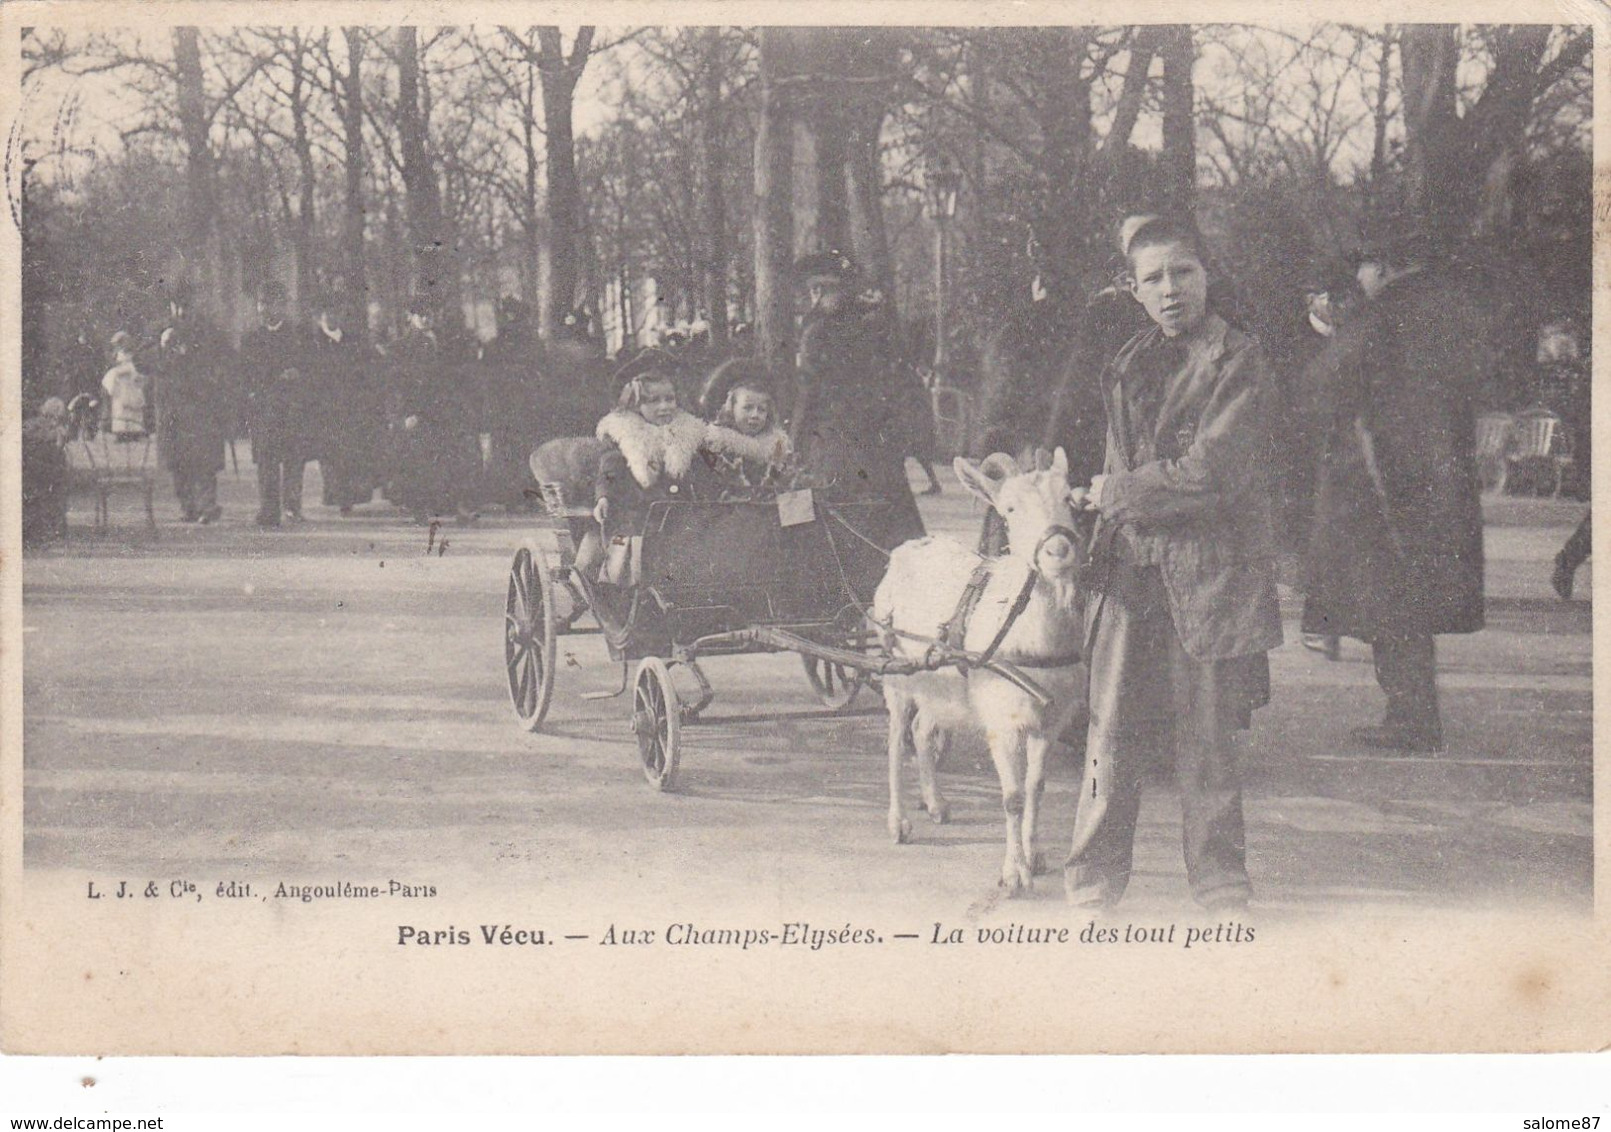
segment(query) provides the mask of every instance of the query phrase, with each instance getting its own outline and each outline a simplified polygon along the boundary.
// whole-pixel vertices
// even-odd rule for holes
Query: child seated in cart
[[[631,378],[622,389],[616,409],[601,419],[595,434],[605,445],[595,483],[596,500],[594,516],[601,528],[602,543],[591,545],[591,538],[578,548],[577,567],[587,573],[605,559],[604,580],[616,583],[625,580],[629,550],[628,537],[639,534],[651,503],[661,500],[694,500],[717,497],[702,450],[708,429],[704,421],[678,407],[674,376],[662,369],[650,369]]]
[[[733,359],[716,369],[706,395],[726,389],[706,438],[705,451],[727,494],[747,497],[757,488],[784,483],[792,467],[793,448],[786,433],[778,424],[775,400],[765,367],[749,359]]]

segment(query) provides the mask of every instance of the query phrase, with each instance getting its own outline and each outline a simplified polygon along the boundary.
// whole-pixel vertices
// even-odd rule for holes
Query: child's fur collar
[[[652,426],[636,411],[619,409],[605,415],[595,431],[598,439],[615,444],[623,454],[636,482],[645,490],[654,487],[664,477],[679,481],[688,474],[705,438],[706,424],[682,409],[666,426]]]
[[[781,465],[792,451],[786,432],[773,424],[757,436],[748,436],[729,426],[714,423],[709,426],[706,444],[706,449],[714,454],[762,463]]]

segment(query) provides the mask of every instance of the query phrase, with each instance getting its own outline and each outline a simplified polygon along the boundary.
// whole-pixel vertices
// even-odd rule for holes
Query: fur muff
[[[597,428],[598,439],[614,444],[622,453],[637,484],[646,491],[658,484],[663,476],[672,480],[681,480],[687,476],[705,440],[707,425],[698,418],[682,410],[667,425],[653,426],[634,411],[616,410],[603,417]]]
[[[713,423],[707,427],[705,449],[714,455],[768,465],[781,466],[786,462],[792,451],[788,435],[774,424],[758,435],[750,436],[728,426]]]

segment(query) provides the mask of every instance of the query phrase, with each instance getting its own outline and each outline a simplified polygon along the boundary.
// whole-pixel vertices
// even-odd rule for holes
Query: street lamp
[[[942,154],[925,168],[928,214],[936,223],[935,274],[936,305],[934,370],[937,380],[943,377],[946,364],[946,267],[949,225],[955,214],[961,174],[948,157]]]

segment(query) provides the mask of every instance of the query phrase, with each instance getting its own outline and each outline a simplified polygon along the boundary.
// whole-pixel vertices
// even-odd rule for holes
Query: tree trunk
[[[1525,135],[1535,96],[1539,70],[1551,31],[1547,25],[1520,25],[1494,29],[1494,63],[1482,95],[1461,126],[1466,130],[1465,147],[1472,157],[1471,183],[1476,192],[1472,219],[1477,237],[1503,237],[1511,228],[1513,212],[1513,185],[1517,169],[1526,162]]]
[[[296,297],[296,306],[304,320],[310,315],[315,285],[314,250],[315,169],[307,121],[307,92],[306,53],[301,31],[293,31],[290,49],[290,107],[293,129],[293,148],[297,158],[299,175],[297,212],[294,241]]]
[[[536,141],[534,115],[528,112],[522,115],[522,142],[525,161],[525,178],[521,220],[525,250],[520,269],[523,298],[529,307],[538,294],[537,279],[540,236],[539,179],[540,157]],[[526,62],[525,89],[526,107],[535,107],[537,77],[535,63],[528,57]]]
[[[427,149],[427,123],[421,113],[417,28],[407,27],[398,29],[399,98],[398,125],[409,234],[413,254],[412,273],[415,294],[430,303],[438,322],[443,323],[453,301],[454,279],[451,267],[451,250],[445,241],[440,191]]]
[[[1088,177],[1092,118],[1090,81],[1081,76],[1079,62],[1084,53],[1089,33],[1081,28],[1038,29],[1026,45],[1035,57],[1042,85],[1037,121],[1043,144],[1037,210],[1031,227],[1044,252],[1043,281],[1051,295],[1069,295],[1091,251],[1091,234],[1100,228],[1089,214],[1095,201]]]
[[[882,106],[874,104],[855,107],[853,125],[849,131],[845,177],[854,255],[868,281],[882,292],[886,306],[893,317],[895,311],[895,272],[882,211],[882,183],[879,159],[879,140],[885,112]]]
[[[1367,215],[1380,206],[1380,194],[1387,175],[1387,132],[1390,120],[1389,105],[1391,62],[1393,38],[1391,30],[1384,30],[1380,36],[1380,48],[1377,91],[1373,109],[1373,141],[1367,198]]]
[[[1102,146],[1110,170],[1118,169],[1144,105],[1152,62],[1156,55],[1161,34],[1168,30],[1154,24],[1133,29],[1130,45],[1130,56],[1111,126]]]
[[[806,121],[813,143],[816,206],[815,227],[816,245],[821,249],[847,249],[851,246],[850,217],[846,178],[849,148],[848,131],[844,112],[839,105],[824,99],[813,103],[806,111]]]
[[[700,106],[699,141],[700,181],[703,187],[701,217],[703,247],[701,254],[703,305],[708,315],[712,342],[726,341],[728,323],[726,214],[724,189],[725,167],[723,144],[723,39],[721,27],[703,29],[703,56],[701,62],[699,102]]]
[[[1196,180],[1196,161],[1193,68],[1196,56],[1192,30],[1187,24],[1166,28],[1160,53],[1163,60],[1163,147],[1165,178],[1165,203],[1172,211],[1188,214],[1194,203]]]
[[[780,372],[787,372],[793,365],[793,299],[791,282],[793,246],[793,148],[792,123],[777,84],[779,37],[789,33],[781,29],[762,28],[760,32],[760,112],[755,142],[753,211],[755,259],[755,298],[757,357]]]
[[[347,49],[348,63],[341,108],[345,142],[345,212],[343,218],[342,240],[345,277],[341,298],[345,308],[345,324],[349,332],[368,335],[368,291],[365,252],[365,210],[363,192],[365,165],[363,138],[362,58],[364,48],[363,29],[347,26],[343,31]]]
[[[546,336],[563,323],[565,313],[575,308],[582,271],[583,239],[583,212],[576,166],[573,127],[574,90],[590,53],[593,27],[582,27],[578,32],[568,59],[564,51],[560,29],[556,26],[538,27],[538,69],[543,98],[547,164],[547,225],[546,288],[542,300],[541,329]]]
[[[1400,49],[1403,78],[1403,108],[1406,130],[1406,205],[1415,226],[1441,248],[1459,237],[1465,225],[1462,216],[1467,210],[1466,205],[1451,198],[1465,193],[1456,176],[1459,123],[1456,75],[1460,52],[1458,27],[1453,25],[1414,24],[1402,27]]]
[[[208,137],[209,125],[197,27],[176,27],[172,33],[177,79],[180,128],[186,147],[186,198],[184,214],[183,247],[197,310],[219,325],[228,323],[233,312],[232,296],[226,296],[218,242],[213,230],[215,216],[214,165]]]

